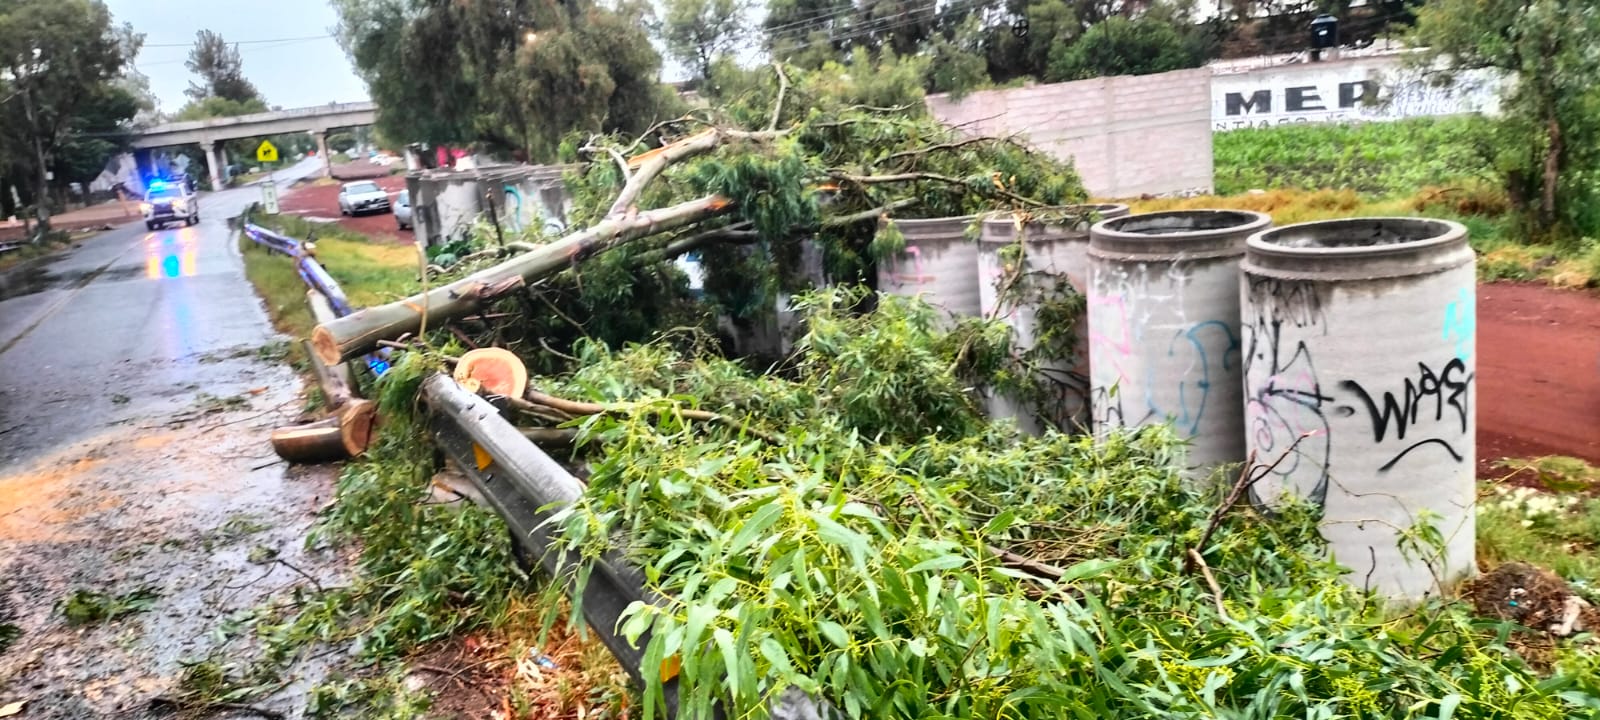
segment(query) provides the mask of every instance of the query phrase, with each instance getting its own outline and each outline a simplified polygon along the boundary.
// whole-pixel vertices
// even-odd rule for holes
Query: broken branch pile
[[[930,420],[916,433],[868,434],[883,419],[860,400],[881,391],[913,397],[941,425],[956,419],[967,396],[949,369],[946,337],[919,321],[928,308],[892,300],[861,324],[845,313],[850,297],[807,298],[813,314],[796,376],[786,379],[751,374],[731,361],[652,343],[614,352],[597,343],[580,343],[571,374],[530,379],[531,390],[505,411],[539,426],[575,426],[587,475],[581,498],[556,512],[538,531],[581,596],[601,557],[622,557],[639,569],[652,598],[625,611],[620,633],[641,643],[634,656],[642,668],[673,668],[663,675],[643,672],[647,702],[685,717],[709,717],[715,704],[732,716],[763,711],[790,686],[860,717],[1280,717],[1284,716],[1423,717],[1559,717],[1596,698],[1577,691],[1561,697],[1539,690],[1540,683],[1580,683],[1579,677],[1544,679],[1495,648],[1457,605],[1419,609],[1409,619],[1388,620],[1341,581],[1339,568],[1323,559],[1313,508],[1291,504],[1269,519],[1246,507],[1214,513],[1218,498],[1186,487],[1178,472],[1181,444],[1162,427],[1093,440],[1053,434],[1031,439],[976,422],[952,433]],[[492,457],[501,466],[534,449],[509,442]],[[528,407],[571,410],[572,421],[521,412]],[[426,370],[425,356],[410,353],[401,376]],[[728,418],[727,422],[697,422],[686,410]]]

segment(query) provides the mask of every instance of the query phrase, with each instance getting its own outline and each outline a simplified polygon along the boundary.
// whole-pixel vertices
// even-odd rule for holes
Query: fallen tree
[[[847,283],[867,277],[873,260],[868,251],[879,217],[943,216],[1024,209],[1081,201],[1085,192],[1071,167],[1005,138],[965,138],[929,118],[910,115],[905,108],[878,108],[843,103],[821,79],[806,75],[791,83],[781,69],[774,83],[732,105],[667,122],[646,137],[682,132],[678,139],[641,153],[635,151],[646,139],[594,137],[569,149],[585,163],[567,178],[574,202],[570,225],[583,228],[517,256],[395,302],[363,309],[317,327],[311,340],[326,364],[357,357],[379,345],[476,314],[497,301],[547,289],[559,274],[625,245],[633,268],[659,266],[683,252],[703,253],[710,299],[736,318],[767,311],[778,288],[798,289],[800,242],[816,241],[833,276]],[[616,298],[641,303],[640,289],[607,286]],[[607,280],[626,284],[625,272]]]

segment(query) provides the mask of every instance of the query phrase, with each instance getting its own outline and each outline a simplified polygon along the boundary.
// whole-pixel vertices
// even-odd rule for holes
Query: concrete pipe
[[[1143,214],[1102,221],[1091,228],[1089,314],[1092,413],[1095,430],[1170,422],[1176,433],[1190,442],[1185,474],[1199,480],[1221,466],[1245,460],[1239,333],[1239,262],[1247,237],[1270,226],[1268,215],[1248,211],[1194,210]]]
[[[901,219],[880,221],[893,223],[905,239],[904,250],[878,263],[877,288],[881,293],[905,296],[917,296],[949,315],[959,317],[977,316],[981,310],[977,269],[978,244],[966,236],[968,228],[976,219],[976,215],[929,219]]]
[[[1128,206],[1121,204],[1076,205],[1063,209],[1068,213],[1083,213],[1083,222],[1029,223],[1021,226],[1013,214],[1005,213],[990,216],[981,223],[978,264],[981,315],[1002,318],[1013,330],[1014,347],[1019,353],[1032,348],[1039,335],[1036,318],[1037,304],[1032,300],[1042,293],[1050,293],[1059,279],[1067,281],[1075,293],[1087,294],[1089,226],[1100,220],[1127,216]],[[1023,400],[991,391],[985,399],[991,419],[1014,419],[1022,430],[1037,435],[1046,424],[1071,433],[1089,428],[1088,319],[1080,318],[1074,329],[1073,355],[1043,362],[1044,385],[1050,388],[1043,409]],[[1007,250],[1021,241],[1021,269],[1008,261],[1018,257]]]
[[[1416,599],[1473,573],[1475,481],[1475,257],[1462,224],[1418,218],[1369,218],[1297,224],[1259,233],[1250,238],[1241,281],[1247,441],[1256,465],[1270,470],[1254,487],[1253,501],[1271,508],[1291,492],[1323,508],[1322,531],[1336,560],[1350,569],[1348,581],[1395,598]]]

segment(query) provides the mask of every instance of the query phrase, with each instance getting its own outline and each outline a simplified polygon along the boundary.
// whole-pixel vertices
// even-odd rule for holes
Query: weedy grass
[[[1214,181],[1218,194],[1229,195],[1256,189],[1346,189],[1373,196],[1408,196],[1421,187],[1454,184],[1488,177],[1490,167],[1487,154],[1479,148],[1483,122],[1480,118],[1465,116],[1445,118],[1423,118],[1355,124],[1292,124],[1215,133],[1213,137]]]
[[[1366,216],[1423,216],[1460,221],[1468,227],[1472,245],[1480,254],[1479,279],[1537,281],[1568,289],[1600,287],[1600,238],[1534,237],[1494,178],[1487,159],[1493,153],[1481,118],[1463,116],[1355,124],[1299,124],[1224,132],[1214,135],[1214,182],[1217,195],[1180,199],[1137,200],[1129,203],[1135,212],[1170,209],[1227,208],[1257,210],[1272,215],[1276,224]]]
[[[1592,593],[1600,590],[1600,493],[1600,470],[1577,458],[1554,456],[1502,461],[1509,474],[1499,482],[1487,485],[1480,494],[1477,516],[1479,562],[1487,568],[1514,559],[1546,567]]]
[[[113,620],[129,615],[148,611],[160,597],[152,588],[140,588],[121,595],[114,595],[80,588],[73,591],[57,603],[57,609],[69,625],[78,626]]]
[[[295,239],[315,238],[317,259],[339,283],[353,306],[360,307],[387,302],[420,289],[416,251],[413,245],[374,242],[365,236],[332,226],[310,223],[299,217],[287,215],[272,216],[256,215],[252,221]],[[245,260],[247,276],[264,300],[275,327],[281,332],[296,338],[308,337],[314,324],[305,301],[306,286],[289,258],[271,253],[241,235],[240,244]],[[302,352],[296,345],[290,353]]]

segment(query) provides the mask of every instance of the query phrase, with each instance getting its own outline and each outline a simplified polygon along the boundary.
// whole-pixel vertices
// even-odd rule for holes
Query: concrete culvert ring
[[[1459,223],[1444,220],[1401,217],[1376,217],[1303,223],[1279,227],[1255,234],[1247,240],[1247,264],[1255,269],[1282,276],[1329,278],[1376,278],[1418,275],[1448,270],[1472,261],[1473,255],[1467,243],[1467,229]]]

